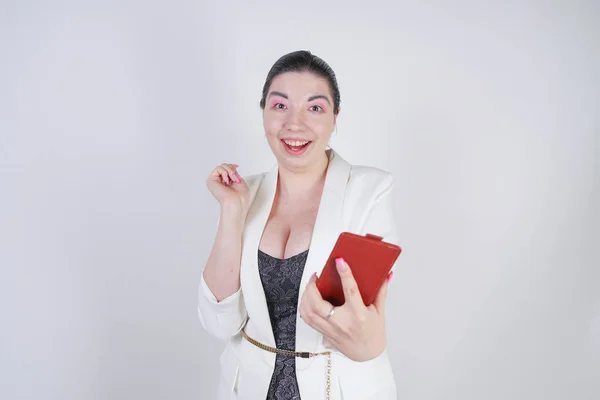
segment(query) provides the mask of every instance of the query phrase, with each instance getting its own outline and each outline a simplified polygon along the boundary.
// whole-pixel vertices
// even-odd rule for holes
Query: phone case
[[[323,299],[335,306],[343,305],[345,301],[341,280],[337,270],[335,260],[340,257],[344,259],[350,267],[357,284],[365,305],[369,305],[373,303],[382,285],[385,281],[391,269],[401,252],[401,248],[393,244],[384,242],[380,236],[369,234],[364,236],[342,231],[316,283]]]

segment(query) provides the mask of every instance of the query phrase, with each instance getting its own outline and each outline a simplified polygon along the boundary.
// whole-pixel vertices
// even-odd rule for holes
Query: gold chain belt
[[[247,335],[244,329],[242,329],[241,334],[245,339],[254,345],[264,350],[277,354],[279,354],[291,357],[307,358],[311,358],[320,355],[325,355],[327,358],[326,387],[326,400],[330,400],[331,386],[331,351],[317,353],[305,352],[297,352],[289,350],[282,349],[278,349],[264,344],[255,340]]]

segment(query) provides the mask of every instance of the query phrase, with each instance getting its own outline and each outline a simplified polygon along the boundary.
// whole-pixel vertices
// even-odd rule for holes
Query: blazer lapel
[[[345,191],[351,167],[352,166],[331,149],[329,155],[330,160],[326,175],[323,191],[313,231],[310,247],[301,282],[298,302],[299,306],[306,286],[311,275],[315,272],[319,274],[322,270],[329,255],[339,235],[345,228],[343,223],[342,214]],[[316,350],[323,337],[320,333],[308,325],[300,318],[298,312],[296,324],[296,350],[303,352],[312,352]],[[296,365],[299,370],[307,368],[313,359],[296,358]]]
[[[263,178],[253,200],[247,216],[242,240],[243,246],[241,263],[240,278],[241,285],[247,293],[244,297],[251,331],[247,332],[257,340],[272,347],[276,347],[265,295],[258,267],[258,251],[261,238],[273,205],[278,179],[278,169],[275,165]],[[269,364],[274,364],[274,355],[266,351],[262,351],[265,361]]]

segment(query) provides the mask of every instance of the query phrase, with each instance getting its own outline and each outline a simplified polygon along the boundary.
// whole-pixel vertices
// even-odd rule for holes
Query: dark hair
[[[267,76],[266,81],[263,87],[262,96],[260,103],[261,110],[265,108],[266,98],[269,91],[273,79],[279,75],[288,72],[310,72],[327,80],[333,97],[334,107],[334,115],[338,114],[340,105],[340,92],[335,74],[331,67],[322,59],[308,51],[297,51],[287,54],[278,59],[271,68]]]

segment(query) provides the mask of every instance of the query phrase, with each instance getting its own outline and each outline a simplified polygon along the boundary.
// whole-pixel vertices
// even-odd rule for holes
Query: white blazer
[[[220,358],[221,372],[217,399],[265,400],[274,369],[276,355],[260,349],[241,337],[240,330],[244,325],[249,336],[269,346],[276,347],[265,296],[258,269],[258,246],[273,203],[277,185],[278,169],[276,165],[268,172],[245,178],[251,190],[251,204],[244,227],[240,275],[241,289],[218,303],[202,277],[200,284],[198,311],[202,326],[213,335],[228,342]],[[371,167],[350,165],[333,150],[329,150],[329,162],[322,196],[301,283],[298,304],[312,272],[320,273],[340,233],[346,231],[361,234],[371,233],[382,237],[387,242],[398,244],[392,204],[393,177],[390,173]],[[335,350],[331,356],[331,400],[396,400],[396,385],[386,350],[375,359],[364,362],[354,362]],[[296,369],[301,399],[306,400],[325,400],[326,372],[326,356],[318,356],[310,359],[296,358]],[[296,316],[296,351],[315,352],[334,350],[323,343],[323,335]]]

